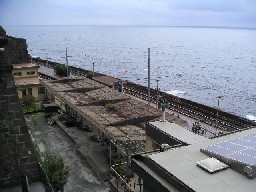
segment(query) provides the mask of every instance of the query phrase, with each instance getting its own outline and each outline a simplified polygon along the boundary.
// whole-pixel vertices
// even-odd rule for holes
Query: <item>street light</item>
[[[219,110],[220,100],[221,98],[222,100],[223,96],[218,96],[216,97],[217,101],[217,107],[216,120],[216,132],[217,134],[218,122]]]

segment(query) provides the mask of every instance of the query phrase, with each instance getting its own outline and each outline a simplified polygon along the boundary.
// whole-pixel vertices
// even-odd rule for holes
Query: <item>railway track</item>
[[[218,109],[218,118],[217,115],[217,109],[192,101],[172,95],[159,91],[158,92],[154,89],[151,89],[150,93],[151,97],[150,98],[152,103],[157,103],[157,101],[166,103],[170,106],[168,108],[171,110],[182,114],[215,127],[222,130],[230,132],[234,132],[256,127],[256,122],[247,119]],[[147,87],[130,82],[126,82],[124,85],[124,92],[144,100],[148,100],[148,89]],[[71,66],[69,67],[70,72],[75,75],[85,76],[90,71]],[[40,74],[42,78],[45,78],[49,79],[54,80],[54,78],[46,75],[47,74]],[[52,62],[48,62],[48,67],[53,68],[56,63]],[[46,60],[41,60],[36,61],[41,65],[45,65]],[[105,76],[104,74],[97,74]]]

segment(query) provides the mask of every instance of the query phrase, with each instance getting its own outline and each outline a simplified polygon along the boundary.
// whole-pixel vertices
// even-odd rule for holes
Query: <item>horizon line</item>
[[[126,25],[112,24],[110,25],[106,24],[102,25],[86,24],[1,24],[0,26],[93,26],[97,27],[101,26],[112,27],[164,27],[169,28],[167,27],[174,28],[216,28],[237,29],[241,29],[256,30],[256,27],[238,27],[232,26],[234,27],[224,26],[208,26],[186,25]]]

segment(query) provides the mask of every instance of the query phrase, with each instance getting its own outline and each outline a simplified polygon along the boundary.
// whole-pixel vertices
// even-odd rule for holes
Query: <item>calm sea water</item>
[[[65,48],[68,47],[69,61],[70,65],[92,70],[92,63],[95,62],[95,71],[117,77],[147,86],[147,48],[151,48],[151,87],[156,88],[156,79],[160,79],[159,86],[161,90],[204,104],[215,107],[217,106],[217,96],[224,96],[220,103],[220,108],[225,111],[233,113],[250,118],[256,118],[256,30],[215,28],[186,28],[164,27],[135,27],[113,26],[4,26],[8,35],[26,38],[28,46],[29,53],[34,56],[38,56],[42,58],[65,63]]]

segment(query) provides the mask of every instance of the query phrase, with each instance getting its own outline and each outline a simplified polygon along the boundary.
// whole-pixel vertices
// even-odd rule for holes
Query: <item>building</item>
[[[176,191],[194,191],[198,192],[233,191],[239,192],[246,191],[255,191],[256,185],[256,137],[256,129],[250,129],[223,136],[213,139],[208,139],[187,130],[179,130],[169,122],[152,122],[147,125],[146,132],[147,136],[151,136],[154,141],[158,143],[168,143],[168,149],[160,150],[154,152],[141,154],[133,156],[131,165],[132,169],[143,181],[143,192],[155,192],[159,191],[163,192]],[[186,133],[183,131],[189,131]]]
[[[195,134],[190,131],[184,127],[174,122],[165,121],[159,120],[155,121],[147,122],[146,127],[146,134],[147,138],[146,143],[146,147],[147,151],[153,151],[157,149],[158,148],[159,150],[162,144],[167,145],[171,147],[184,146],[194,144],[199,142],[203,142],[209,140],[209,139],[198,134]]]
[[[40,67],[32,63],[23,63],[21,64],[12,64],[13,68],[12,75],[13,73],[15,84],[18,88],[18,92],[19,98],[23,98],[21,97],[28,95],[34,96],[37,100],[41,100],[44,99],[45,91],[45,89],[41,84],[40,80],[38,76],[38,68]]]

